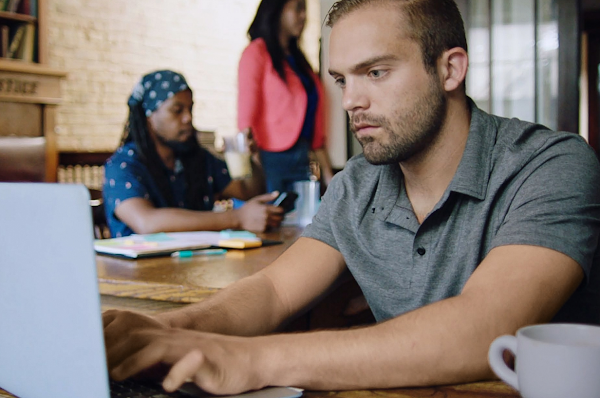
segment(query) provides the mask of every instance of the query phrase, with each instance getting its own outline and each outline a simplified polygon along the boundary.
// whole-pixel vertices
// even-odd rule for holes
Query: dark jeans
[[[271,192],[275,190],[282,192],[292,190],[292,184],[297,181],[309,180],[310,175],[309,160],[309,143],[303,139],[299,139],[297,143],[291,148],[282,152],[278,152],[260,151],[260,156],[265,175],[267,187],[267,192]]]

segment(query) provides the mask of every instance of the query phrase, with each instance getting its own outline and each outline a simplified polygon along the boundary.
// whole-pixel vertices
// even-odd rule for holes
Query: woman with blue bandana
[[[225,163],[200,146],[192,122],[193,93],[181,74],[168,70],[162,70],[147,74],[136,84],[128,101],[129,117],[125,127],[121,145],[105,165],[105,178],[103,190],[106,216],[112,237],[126,236],[135,233],[149,233],[173,231],[243,229],[260,232],[279,225],[282,219],[282,209],[268,204],[278,193],[265,194],[251,198],[261,192],[264,183],[261,179],[261,173],[253,173],[252,179],[232,181]],[[238,209],[222,213],[212,212],[215,196],[236,198],[249,201]]]

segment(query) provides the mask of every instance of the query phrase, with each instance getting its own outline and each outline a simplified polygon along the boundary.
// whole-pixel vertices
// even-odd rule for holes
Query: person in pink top
[[[298,45],[298,40],[304,28],[306,17],[306,0],[262,0],[248,32],[251,41],[241,56],[238,74],[238,129],[243,130],[250,128],[258,148],[269,192],[276,190],[282,192],[291,189],[292,182],[310,179],[309,152],[313,151],[321,168],[322,182],[327,186],[333,175],[325,147],[325,98],[321,82],[310,66]]]

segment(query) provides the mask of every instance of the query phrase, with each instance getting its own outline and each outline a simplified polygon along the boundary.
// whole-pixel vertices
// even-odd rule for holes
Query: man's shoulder
[[[122,170],[124,172],[133,170],[137,172],[146,168],[139,156],[136,147],[129,142],[118,148],[107,160],[104,165],[106,171],[119,172]]]
[[[525,121],[518,118],[506,118],[493,115],[489,115],[497,126],[498,136],[498,142],[509,148],[539,148],[560,142],[577,147],[585,148],[587,144],[583,138],[577,134],[563,131],[559,131],[553,130],[541,124]]]
[[[505,162],[510,157],[517,163],[519,158],[525,162],[539,156],[550,157],[557,155],[577,156],[595,162],[596,158],[591,148],[580,135],[573,133],[553,130],[541,124],[526,121],[516,118],[507,118],[488,114],[490,120],[495,126],[497,133],[494,148],[494,157]]]

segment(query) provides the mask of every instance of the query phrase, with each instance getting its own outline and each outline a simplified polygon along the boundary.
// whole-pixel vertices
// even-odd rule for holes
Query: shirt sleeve
[[[492,242],[493,247],[504,245],[519,244],[541,246],[558,251],[570,257],[579,263],[588,278],[597,246],[600,228],[600,169],[596,157],[584,141],[574,137],[564,144],[556,146],[549,142],[543,155],[535,157],[523,168],[506,189],[515,189],[515,194],[510,202],[508,210]]]
[[[259,146],[261,145],[260,140],[260,129],[259,122],[261,110],[262,98],[262,83],[265,59],[261,54],[260,42],[252,42],[243,52],[239,63],[238,74],[238,98],[237,107],[238,112],[237,117],[238,130],[242,130],[250,127]]]
[[[122,202],[128,199],[137,197],[146,199],[150,199],[148,188],[144,183],[144,173],[140,163],[138,162],[124,158],[118,158],[110,159],[105,163],[105,178],[103,190],[105,205],[114,211]]]

